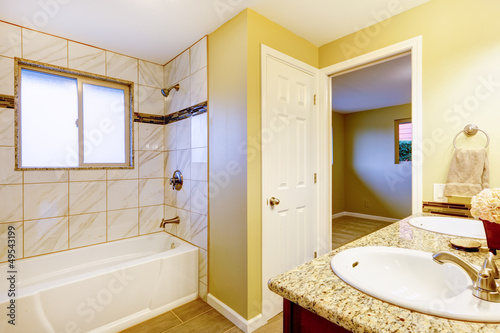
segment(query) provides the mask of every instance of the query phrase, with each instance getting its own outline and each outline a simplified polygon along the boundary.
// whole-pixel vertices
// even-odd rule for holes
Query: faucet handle
[[[493,271],[488,268],[484,268],[479,272],[475,286],[483,290],[493,292],[497,291],[497,285],[493,276]]]
[[[500,278],[500,274],[498,269],[494,261],[494,254],[490,252],[489,251],[484,261],[482,266],[482,270],[486,269],[490,269],[494,279],[498,279]]]

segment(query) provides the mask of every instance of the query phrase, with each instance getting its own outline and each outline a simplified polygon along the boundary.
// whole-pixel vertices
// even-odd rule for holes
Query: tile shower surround
[[[163,97],[160,91],[164,86],[165,75],[163,66],[37,32],[0,21],[0,133],[0,263],[6,260],[6,241],[7,227],[13,225],[16,229],[16,246],[18,259],[116,240],[161,231],[158,227],[162,218],[178,211],[176,206],[166,206],[165,187],[170,176],[165,173],[167,153],[171,150],[166,148],[164,137],[169,125],[165,126],[134,122],[134,169],[14,171],[14,112],[11,103],[14,92],[14,57],[22,58],[127,80],[134,82],[134,112],[164,117],[172,101]],[[180,208],[179,215],[189,221],[181,230],[172,232],[200,247],[200,295],[206,298],[207,212],[202,198],[201,204],[188,210],[186,205]],[[187,73],[191,74],[191,68],[196,68],[202,78],[206,71],[206,37],[182,55],[184,63],[188,58]],[[188,106],[199,104],[206,93],[198,89],[207,85],[196,81],[192,92],[190,85],[185,84],[182,103],[176,101],[174,105]],[[188,180],[193,183],[189,187],[197,197],[207,198],[207,181]],[[171,128],[191,128],[191,123],[196,117],[182,120],[190,125],[175,125]],[[206,133],[206,114],[204,129],[192,134]],[[196,160],[200,160],[199,151],[195,150]],[[204,173],[198,169],[193,174]],[[198,58],[204,54],[205,59]],[[179,133],[186,135],[182,129]]]

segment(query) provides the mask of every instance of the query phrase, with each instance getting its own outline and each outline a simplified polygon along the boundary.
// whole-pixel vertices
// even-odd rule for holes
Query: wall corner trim
[[[254,331],[265,324],[266,322],[265,318],[260,314],[249,320],[244,319],[244,318],[228,306],[209,293],[207,299],[208,304],[220,313],[234,324],[240,329],[246,333],[249,333]]]

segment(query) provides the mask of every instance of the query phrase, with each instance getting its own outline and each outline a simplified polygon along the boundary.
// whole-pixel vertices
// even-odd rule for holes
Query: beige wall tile
[[[121,239],[139,235],[138,234],[138,207],[133,209],[125,209],[117,211],[109,211],[107,214],[107,227],[108,233],[107,237],[108,241]]]
[[[0,185],[0,221],[5,222],[15,222],[23,220],[23,185]]]
[[[72,215],[107,211],[106,210],[106,181],[95,181],[91,182],[70,182],[69,185],[70,189],[69,192],[69,214]]]
[[[83,71],[101,75],[106,75],[106,56],[105,51],[100,49],[78,43],[73,42],[69,41],[68,44],[69,64],[69,68]]]
[[[201,181],[208,181],[208,148],[196,148],[190,150],[191,154],[191,179]]]
[[[4,22],[0,22],[0,55],[10,57],[22,57],[21,50],[21,46],[22,42],[21,37],[21,28]]]
[[[164,125],[164,138],[165,142],[164,144],[164,148],[166,151],[175,150],[177,146],[177,123],[169,123],[171,124]]]
[[[208,245],[207,247],[208,239],[208,219],[206,215],[197,214],[192,212],[191,215],[191,242],[197,246],[205,250],[208,250]]]
[[[69,173],[69,179],[71,182],[82,181],[93,181],[106,180],[106,170],[70,170]]]
[[[181,171],[185,180],[189,180],[192,178],[191,175],[191,149],[184,149],[182,150],[178,150],[177,152],[177,156],[176,169]]]
[[[179,91],[173,90],[171,91],[169,96],[165,100],[165,104],[166,115],[170,114],[174,112],[182,110],[190,106],[190,77],[188,77],[179,82],[180,86]]]
[[[190,92],[190,100],[191,105],[195,105],[207,101],[207,69],[206,67],[196,72],[191,75],[190,86],[191,91]]]
[[[207,66],[207,37],[205,37],[190,48],[190,67],[191,73],[197,72],[199,70]]]
[[[175,60],[172,60],[163,67],[164,73],[164,88],[167,88],[173,85],[175,80]]]
[[[68,213],[68,183],[49,183],[45,184],[24,184],[24,220],[34,220],[44,218],[48,218],[66,216]]]
[[[15,130],[14,121],[14,109],[0,108],[0,146],[7,146],[14,147],[14,134]]]
[[[164,151],[164,136],[163,138],[164,132],[163,125],[152,124],[148,124],[141,123],[139,126],[139,145],[138,149],[141,150]]]
[[[91,245],[106,242],[106,212],[102,212],[100,213],[84,214],[69,217],[69,232],[70,242],[69,247],[73,248]]]
[[[66,67],[68,66],[67,50],[67,40],[49,35],[37,32],[27,29],[23,29],[22,35],[23,51],[23,58],[59,66]]]
[[[207,284],[207,276],[208,258],[207,260],[208,255],[207,251],[203,250],[204,249],[199,249],[198,255],[199,269],[199,281],[205,284]]]
[[[117,210],[130,208],[134,208],[138,207],[138,180],[118,180],[114,181],[107,181],[107,204],[108,202],[107,210]]]
[[[23,179],[22,176],[22,171],[14,171],[15,165],[15,151],[14,147],[0,147],[0,184],[22,184]]]
[[[208,215],[208,186],[207,182],[191,181],[191,211],[204,215]]]
[[[139,84],[148,86],[150,87],[163,88],[163,67],[160,65],[145,61],[139,59]]]
[[[159,227],[163,217],[163,212],[164,208],[163,205],[157,205],[159,206],[141,207],[139,210],[139,229],[141,235],[156,232],[164,230]]]
[[[141,207],[146,206],[160,205],[164,204],[164,178],[158,179],[143,179],[139,180],[139,204]]]
[[[193,118],[189,118],[179,121],[176,123],[177,129],[177,145],[176,149],[180,150],[183,149],[187,149],[191,148],[191,120],[195,118],[197,117]]]
[[[24,235],[25,249],[25,257],[49,253],[68,249],[68,217],[60,217],[58,218],[42,219],[31,221],[25,221],[24,224],[25,231]]]
[[[161,88],[155,88],[139,85],[139,112],[142,113],[158,115],[164,115],[164,102],[165,98],[161,93]]]
[[[138,151],[139,171],[139,178],[164,178],[164,153],[156,151]]]
[[[0,94],[14,96],[14,61],[12,58],[0,57]]]
[[[41,183],[50,183],[63,182],[67,182],[69,178],[68,174],[69,174],[68,170],[39,170],[41,171],[34,170],[24,171],[24,183],[34,184]]]
[[[174,63],[174,83],[178,82],[186,78],[190,75],[190,69],[189,50],[186,50],[177,57],[175,58]]]
[[[204,114],[197,115],[191,118],[191,148],[199,148],[208,146],[208,136],[207,125],[208,127],[207,118],[207,113],[202,113]]]
[[[106,50],[106,66],[107,76],[121,79],[131,81],[137,84],[138,82],[138,61],[137,59],[118,54]]]

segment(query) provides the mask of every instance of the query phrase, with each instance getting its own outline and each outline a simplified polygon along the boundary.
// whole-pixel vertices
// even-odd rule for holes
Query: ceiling
[[[310,1],[298,0],[41,0],[0,0],[0,20],[15,24],[141,59],[161,64],[165,64],[205,35],[210,33],[244,9],[248,7],[252,9],[317,46],[322,45],[394,15],[422,4],[430,0],[314,0]]]
[[[335,112],[342,113],[349,113],[411,103],[411,56],[409,54],[398,58],[387,61],[381,62],[372,66],[349,72],[332,78],[332,108]]]

